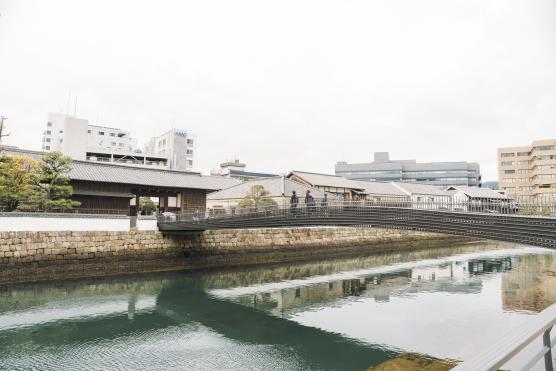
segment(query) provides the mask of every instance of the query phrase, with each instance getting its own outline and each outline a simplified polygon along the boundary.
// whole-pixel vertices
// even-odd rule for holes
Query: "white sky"
[[[556,0],[410,0],[274,1],[252,0],[152,1],[0,0],[0,114],[7,116],[11,135],[5,143],[39,150],[48,111],[67,111],[68,95],[78,96],[77,115],[96,123],[128,129],[141,141],[172,126],[195,131],[198,141],[196,157],[198,170],[216,168],[220,161],[238,156],[252,171],[286,172],[292,169],[333,173],[335,161],[368,162],[374,151],[389,151],[394,159],[415,158],[419,161],[476,161],[481,164],[484,180],[496,180],[496,147],[529,144],[533,139],[556,138]]]

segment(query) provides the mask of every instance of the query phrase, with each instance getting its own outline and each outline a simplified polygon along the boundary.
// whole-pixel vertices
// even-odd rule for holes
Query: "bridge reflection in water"
[[[21,368],[59,369],[64,362],[68,368],[85,364],[98,368],[259,368],[362,369],[409,351],[442,358],[466,359],[484,341],[489,341],[488,334],[513,325],[556,300],[551,291],[556,264],[552,251],[536,248],[517,248],[501,244],[459,247],[456,256],[443,249],[274,266],[245,270],[234,270],[197,273],[162,273],[130,278],[98,279],[6,287],[0,291],[0,364]]]
[[[457,204],[406,202],[398,205],[368,204],[363,201],[334,202],[326,207],[305,207],[300,209],[287,207],[273,207],[262,210],[246,210],[237,214],[212,217],[197,212],[158,218],[158,229],[165,234],[182,234],[214,229],[230,229],[307,226],[360,226],[404,229],[452,234],[556,248],[556,206],[551,204],[547,215],[518,215],[521,209],[519,205],[507,205],[503,207],[493,203],[469,204]]]

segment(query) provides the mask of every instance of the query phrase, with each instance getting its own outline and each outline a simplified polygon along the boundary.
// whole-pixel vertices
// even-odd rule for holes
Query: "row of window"
[[[547,155],[545,156],[540,156],[536,157],[532,160],[511,161],[503,161],[501,162],[501,166],[523,165],[533,164],[537,161],[542,160],[552,160],[556,159],[556,155]],[[540,166],[542,165],[537,165]]]
[[[502,152],[500,156],[501,158],[505,158],[519,156],[529,156],[533,153],[531,152],[516,152],[518,153],[512,152]],[[556,145],[547,145],[545,146],[538,146],[533,149],[533,151],[541,151],[556,150]]]
[[[109,132],[111,133],[107,133],[112,137],[116,137],[116,136],[120,138],[124,137],[127,135],[124,133],[119,133]],[[97,135],[104,136],[107,134],[104,131],[98,131]],[[92,130],[90,129],[88,129],[87,132],[88,134],[92,134]]]
[[[505,178],[501,180],[503,183],[507,183],[524,182],[529,182],[533,179],[531,178]]]
[[[540,184],[542,185],[534,186],[528,186],[518,187],[520,191],[528,190],[543,189],[552,189],[552,188],[556,189],[556,184]],[[503,187],[504,190],[512,192],[516,190],[516,187]]]

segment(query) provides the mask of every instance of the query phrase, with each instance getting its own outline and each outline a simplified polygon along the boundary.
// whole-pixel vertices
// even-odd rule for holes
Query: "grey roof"
[[[223,189],[239,183],[237,179],[218,176],[204,176],[198,173],[159,169],[154,169],[104,163],[100,163],[83,161],[74,161],[69,177],[73,180],[109,183],[130,184],[143,186],[194,189],[200,189],[214,191]],[[41,158],[44,153],[36,151],[30,151],[19,149],[10,149],[5,151],[8,154],[24,156],[36,158]]]
[[[262,177],[260,178],[267,177],[271,177],[278,176],[278,174],[273,174],[256,172],[252,172],[237,170],[230,170],[230,174],[233,175],[237,175],[251,177]]]
[[[238,180],[230,178],[215,176],[204,176],[197,173],[193,173],[178,171],[153,169],[141,168],[117,165],[95,163],[80,161],[75,161],[72,170],[69,175],[72,180],[127,184],[162,187],[215,190],[219,190],[238,183]]]
[[[364,189],[363,193],[371,195],[381,195],[402,196],[407,196],[407,194],[389,182],[382,182],[360,181],[355,181]]]
[[[362,191],[364,189],[358,181],[349,180],[343,177],[334,175],[323,174],[307,172],[299,171],[293,171],[287,176],[295,175],[303,179],[310,184],[314,186],[332,187],[341,188],[353,189]]]
[[[432,185],[413,183],[415,182],[391,182],[394,186],[410,195],[413,194],[431,195],[442,196],[449,196],[450,194],[444,190],[438,187]]]
[[[498,199],[502,199],[507,200],[510,198],[505,195],[501,194],[494,190],[487,188],[472,187],[464,186],[453,186],[448,188],[448,191],[461,191],[466,195],[471,198],[477,198]]]
[[[276,176],[276,177],[253,179],[220,191],[212,193],[207,196],[207,200],[239,199],[244,197],[250,193],[252,187],[256,185],[262,185],[269,193],[268,197],[278,197],[283,194],[288,197],[293,193],[294,189],[299,197],[303,197],[308,189],[315,198],[323,198],[324,192],[318,189],[306,186],[297,182],[290,180],[283,176]]]

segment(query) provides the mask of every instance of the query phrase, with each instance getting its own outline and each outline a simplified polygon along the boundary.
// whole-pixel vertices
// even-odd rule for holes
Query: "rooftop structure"
[[[216,175],[234,178],[244,181],[261,178],[274,177],[278,176],[278,174],[245,171],[246,167],[246,163],[242,163],[237,159],[231,161],[227,161],[220,164],[220,169],[215,171],[210,172],[212,175]]]
[[[440,186],[445,187],[458,185],[473,186],[481,186],[481,180],[480,168],[477,163],[463,162],[443,162],[417,163],[416,160],[390,160],[388,152],[375,152],[374,161],[369,163],[357,163],[337,162],[335,166],[335,174],[352,180],[385,181],[412,182]]]

